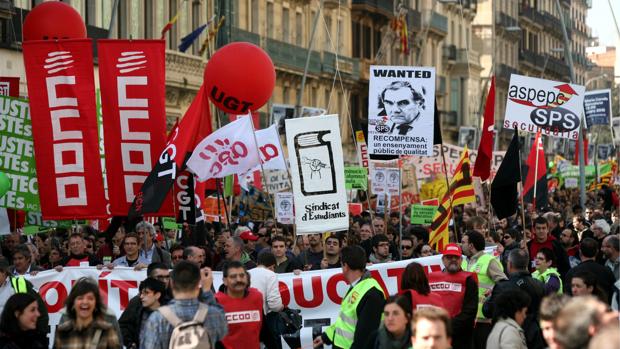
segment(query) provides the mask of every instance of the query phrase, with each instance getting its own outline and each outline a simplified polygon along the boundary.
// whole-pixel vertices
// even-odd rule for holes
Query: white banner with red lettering
[[[222,178],[228,175],[233,174],[245,173],[250,169],[260,164],[259,152],[256,145],[256,141],[250,117],[242,117],[217,130],[202,140],[196,147],[187,163],[187,167],[197,175],[199,181],[205,181],[211,178]]]
[[[165,86],[165,40],[98,40],[99,67],[105,140],[106,163],[111,215],[126,215],[135,196],[152,169],[166,143]]]
[[[44,219],[51,220],[86,218],[107,218],[98,141],[95,90],[93,71],[92,42],[89,38],[76,40],[32,41],[23,43],[24,58],[31,111],[32,126],[39,194],[41,198],[41,209]]]

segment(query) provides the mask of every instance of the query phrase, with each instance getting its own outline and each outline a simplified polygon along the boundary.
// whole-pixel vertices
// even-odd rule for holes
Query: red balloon
[[[259,47],[253,44],[245,42],[235,42],[219,48],[210,59],[205,69],[204,80],[206,90],[211,101],[220,109],[228,113],[239,115],[254,111],[262,107],[270,98],[274,89],[276,76],[274,65],[268,54]]]
[[[59,1],[48,1],[41,3],[34,8],[25,18],[23,26],[23,33],[24,41],[37,40],[72,39],[78,39],[87,37],[85,24],[81,16],[74,8],[69,5]]]

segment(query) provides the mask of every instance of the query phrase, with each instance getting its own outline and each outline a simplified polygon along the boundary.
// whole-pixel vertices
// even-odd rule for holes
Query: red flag
[[[172,27],[176,22],[178,19],[179,14],[177,11],[177,14],[162,28],[161,35],[161,39],[164,39],[165,35]]]
[[[530,197],[530,190],[533,195],[535,182],[539,183],[546,179],[546,164],[544,150],[540,130],[537,134],[527,159],[527,174],[523,189],[522,196]],[[541,191],[538,187],[535,192],[540,193]],[[546,186],[545,191],[546,193]]]
[[[92,42],[89,38],[76,40],[32,41],[23,43],[24,56],[32,119],[32,126],[38,184],[42,213],[45,220],[106,217],[105,200],[99,151],[93,69]]]
[[[137,192],[151,171],[166,143],[165,86],[165,40],[98,40],[99,72],[103,113],[103,121],[110,210],[112,215],[125,215]]]
[[[200,141],[212,132],[211,117],[207,98],[202,85],[192,103],[179,123],[171,132],[167,143],[150,173],[135,198],[129,212],[130,217],[157,212],[161,215],[175,215],[171,212],[161,212],[160,207],[178,175],[185,167],[185,163],[192,151]]]
[[[495,104],[494,106],[495,98],[495,77],[492,77],[491,84],[485,105],[484,118],[481,139],[479,144],[477,156],[473,171],[473,176],[480,177],[483,182],[488,179],[490,175],[491,163],[494,139],[494,118]]]
[[[588,165],[588,155],[589,143],[587,137],[587,136],[584,132],[583,144],[584,142],[584,156],[585,160],[584,164]],[[579,156],[580,152],[579,143],[577,140],[575,143],[575,150],[574,165],[579,165]]]

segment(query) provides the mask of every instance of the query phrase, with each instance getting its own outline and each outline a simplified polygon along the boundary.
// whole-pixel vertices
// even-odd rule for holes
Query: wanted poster
[[[369,93],[368,142],[369,153],[377,155],[414,155],[431,156],[433,151],[434,108],[435,98],[435,69],[430,67],[378,66],[370,66],[370,72]]]
[[[285,120],[286,134],[294,198],[295,218],[298,233],[303,234],[322,233],[328,231],[348,230],[348,209],[345,185],[343,156],[338,117],[337,115],[322,116],[291,119]]]
[[[533,133],[540,131],[545,135],[576,140],[578,137],[585,92],[585,87],[578,85],[535,78],[512,74],[508,90],[504,123],[502,127]]]

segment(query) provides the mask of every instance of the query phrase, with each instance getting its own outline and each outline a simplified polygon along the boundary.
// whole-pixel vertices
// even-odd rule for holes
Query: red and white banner
[[[32,125],[39,193],[41,199],[41,208],[44,219],[50,220],[106,217],[105,200],[100,158],[99,158],[92,48],[92,43],[90,39],[75,40],[33,41],[23,43],[24,58],[32,119]]]
[[[135,196],[152,169],[166,143],[165,86],[165,40],[98,40],[99,72],[103,112],[103,122],[110,209],[112,215],[126,215]]]
[[[211,178],[222,178],[228,175],[244,173],[259,164],[260,159],[250,117],[243,117],[228,124],[214,132],[202,140],[195,148],[193,154],[187,162],[187,166],[191,171],[195,173],[199,181],[205,181]]]
[[[146,278],[146,270],[136,272],[133,268],[117,267],[112,270],[105,269],[99,270],[93,267],[67,267],[60,273],[53,270],[41,272],[33,277],[28,277],[43,299],[47,306],[51,326],[58,325],[64,304],[74,281],[82,277],[89,277],[97,280],[103,300],[111,311],[119,317],[128,305],[129,300],[138,294],[138,284]],[[314,323],[320,320],[333,322],[338,314],[341,302],[349,288],[344,279],[341,268],[336,268],[317,271],[304,271],[299,276],[292,273],[278,274],[279,288],[283,304],[293,309],[300,309],[305,324]],[[442,270],[441,255],[373,265],[368,268],[386,294],[393,295],[400,291],[400,284],[402,273],[408,264],[414,261],[424,266],[427,272]],[[214,287],[216,291],[222,283],[222,272],[214,272]],[[494,253],[495,245],[486,249],[486,253]]]

